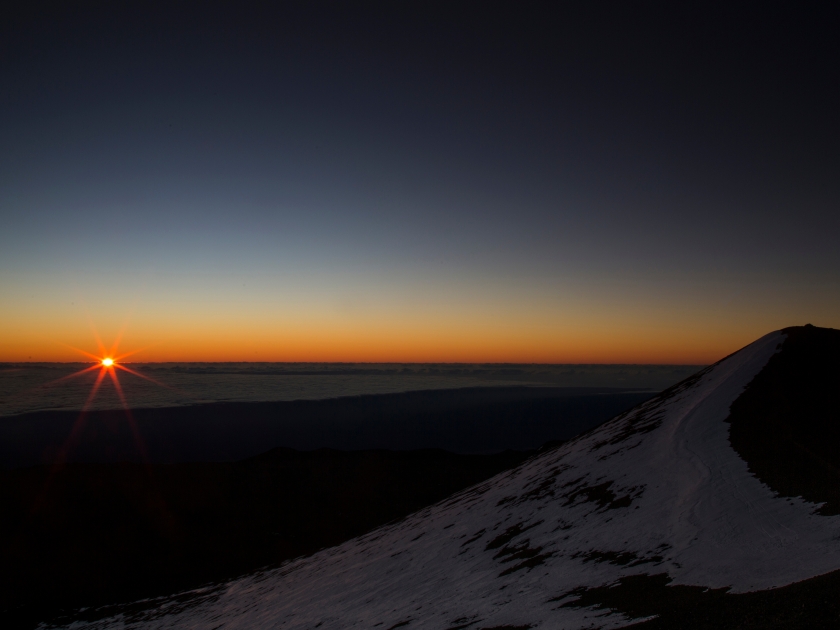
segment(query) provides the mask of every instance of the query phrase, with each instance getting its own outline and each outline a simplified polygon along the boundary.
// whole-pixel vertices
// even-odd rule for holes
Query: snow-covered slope
[[[815,505],[798,498],[782,498],[756,478],[729,444],[727,419],[731,404],[779,348],[785,333],[770,334],[657,397],[585,435],[467,491],[363,537],[273,570],[162,602],[152,610],[132,616],[119,615],[98,623],[104,626],[223,628],[487,628],[508,626],[558,628],[619,627],[630,622],[618,612],[562,607],[574,598],[572,590],[608,584],[626,575],[667,573],[675,584],[724,587],[739,593],[785,585],[840,568],[840,517],[816,515]]]

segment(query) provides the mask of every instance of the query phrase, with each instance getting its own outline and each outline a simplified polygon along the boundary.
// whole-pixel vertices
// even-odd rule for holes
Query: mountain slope
[[[840,569],[840,517],[820,510],[826,506],[794,496],[783,496],[760,479],[729,442],[730,408],[774,357],[784,357],[783,344],[801,329],[789,329],[768,335],[647,402],[571,442],[395,524],[277,569],[155,603],[144,611],[125,611],[98,624],[151,627],[300,628],[551,628],[622,627],[636,618],[661,614],[655,607],[610,604],[599,588],[617,584],[616,594],[626,593],[638,575],[658,576],[655,587],[673,597],[681,593],[744,593],[781,587]],[[757,430],[753,425],[742,431],[745,441]]]

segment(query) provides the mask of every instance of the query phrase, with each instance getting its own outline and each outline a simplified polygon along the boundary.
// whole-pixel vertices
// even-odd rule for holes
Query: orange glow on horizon
[[[111,324],[107,334],[135,352],[125,352],[106,347],[97,336],[97,350],[91,353],[80,349],[91,342],[79,321],[27,320],[8,330],[6,338],[0,338],[0,361],[77,362],[81,355],[104,368],[103,358],[113,359],[113,369],[122,370],[136,362],[291,362],[412,363],[638,364],[709,365],[766,334],[796,321],[736,322],[725,329],[699,321],[686,321],[676,325],[664,320],[614,322],[612,317],[568,317],[566,321],[534,316],[528,321],[516,321],[489,313],[485,319],[440,319],[412,313],[401,319],[386,315],[347,319],[314,315],[271,318],[260,313],[244,316],[222,313],[193,318],[190,313],[144,313],[124,334],[120,326]]]
[[[316,329],[312,326],[304,329],[225,331],[173,326],[172,330],[149,329],[137,331],[131,336],[131,345],[146,347],[141,359],[136,351],[120,354],[107,350],[94,354],[64,343],[64,351],[48,340],[31,339],[30,343],[0,349],[0,361],[41,361],[74,362],[80,354],[95,362],[96,366],[127,371],[126,359],[143,363],[166,362],[335,362],[360,363],[467,363],[586,364],[649,364],[698,365],[712,363],[751,342],[772,328],[757,334],[748,331],[725,335],[699,334],[687,331],[622,333],[618,331],[607,333],[590,330],[564,334],[540,330],[506,331],[503,335],[476,327],[471,330],[436,330],[432,327],[405,332],[399,329],[357,330]]]

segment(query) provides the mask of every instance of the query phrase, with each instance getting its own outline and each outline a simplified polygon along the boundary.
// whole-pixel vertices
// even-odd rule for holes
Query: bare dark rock
[[[749,466],[751,472],[782,496],[803,498],[816,504],[824,504],[816,512],[825,515],[840,515],[840,330],[809,326],[784,329],[787,336],[780,349],[747,387],[743,394],[733,403],[728,421],[730,425],[730,443]]]

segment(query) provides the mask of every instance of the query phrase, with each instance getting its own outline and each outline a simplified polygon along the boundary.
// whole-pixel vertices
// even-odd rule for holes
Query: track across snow
[[[145,613],[126,613],[95,623],[93,627],[342,629],[349,628],[482,628],[522,626],[554,628],[621,627],[630,621],[618,612],[562,607],[574,599],[573,590],[613,583],[622,576],[666,572],[677,583],[745,592],[782,586],[840,568],[840,517],[816,515],[816,505],[796,498],[781,498],[751,474],[728,442],[728,408],[781,345],[785,335],[777,331],[593,431],[438,504],[360,538],[272,570],[159,602]]]

